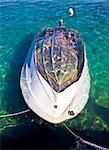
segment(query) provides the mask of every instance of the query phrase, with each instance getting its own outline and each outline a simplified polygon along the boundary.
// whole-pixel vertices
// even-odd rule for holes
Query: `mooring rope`
[[[0,115],[0,118],[3,118],[16,116],[26,113],[32,111],[29,109],[25,110],[22,111],[9,114]]]
[[[73,132],[64,122],[63,124],[68,131],[75,137],[76,137],[78,136],[74,133]]]
[[[100,150],[109,150],[109,149],[99,146],[95,144],[82,139],[82,138],[76,135],[65,123],[63,123],[64,127],[77,139],[79,139],[78,143],[80,141],[82,143],[90,146]]]
[[[11,128],[16,127],[20,124],[13,125],[15,124],[9,124],[11,125],[2,126],[4,127],[0,128],[0,131],[2,131],[6,129],[7,128]]]

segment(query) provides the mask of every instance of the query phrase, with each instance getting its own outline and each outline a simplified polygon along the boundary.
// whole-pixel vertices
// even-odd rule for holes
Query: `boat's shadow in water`
[[[5,96],[5,100],[6,110],[8,113],[12,113],[17,112],[24,110],[29,109],[25,102],[21,92],[20,85],[20,78],[21,70],[27,54],[30,46],[31,46],[31,43],[34,38],[34,34],[32,33],[31,33],[30,34],[24,37],[25,38],[21,40],[14,48],[15,52],[14,51],[13,57],[10,62],[9,66],[10,66],[6,77],[6,81]],[[19,116],[21,117],[14,117],[20,119],[21,119],[25,116],[23,115]]]

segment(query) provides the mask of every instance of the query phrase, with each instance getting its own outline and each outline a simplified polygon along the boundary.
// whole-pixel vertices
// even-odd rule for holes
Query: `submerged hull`
[[[30,48],[21,72],[20,84],[25,101],[30,108],[39,116],[47,121],[55,124],[63,122],[64,120],[73,118],[79,114],[82,110],[86,104],[88,100],[90,85],[90,79],[88,67],[87,63],[86,54],[85,55],[85,60],[83,70],[81,76],[78,81],[77,81],[68,87],[63,91],[59,93],[54,90],[41,75],[38,70],[37,67],[37,66],[34,62],[34,58],[33,56],[35,41],[34,41],[31,46]]]

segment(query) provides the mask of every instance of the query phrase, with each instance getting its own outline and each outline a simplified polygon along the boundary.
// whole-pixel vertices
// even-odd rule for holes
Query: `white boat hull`
[[[74,83],[68,87],[63,91],[59,93],[58,93],[52,88],[50,86],[47,82],[41,75],[38,70],[36,64],[34,64],[33,55],[34,48],[35,42],[33,42],[30,48],[26,59],[21,72],[20,84],[25,101],[30,108],[39,116],[47,121],[55,124],[63,122],[64,120],[73,118],[79,114],[85,106],[88,100],[89,95],[90,83],[90,77],[87,63],[86,54],[85,57],[85,61],[83,69],[81,76],[78,81]],[[72,116],[71,114],[70,116],[69,111],[73,111],[74,113]],[[57,108],[55,107],[56,105],[57,107]]]

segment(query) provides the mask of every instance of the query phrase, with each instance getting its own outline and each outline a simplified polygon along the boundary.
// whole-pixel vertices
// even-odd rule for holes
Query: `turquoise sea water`
[[[86,48],[89,67],[91,78],[91,88],[90,92],[89,101],[82,113],[73,120],[67,121],[67,125],[73,129],[80,131],[96,131],[100,132],[104,131],[109,132],[109,1],[103,0],[92,1],[86,0],[69,1],[65,0],[61,1],[57,0],[54,1],[52,0],[6,0],[2,1],[0,0],[0,115],[5,114],[27,109],[28,108],[23,99],[19,86],[20,71],[29,48],[35,34],[41,29],[47,27],[52,27],[58,26],[59,19],[64,19],[65,25],[67,27],[76,29],[80,32],[85,44]],[[16,125],[15,126],[29,122],[30,124],[31,119],[38,120],[39,124],[44,123],[33,114],[29,114],[21,117],[1,119],[0,122],[0,129],[2,133],[6,135],[9,129],[4,126]],[[74,7],[76,13],[74,17],[69,17],[67,14],[67,9],[70,7]],[[106,140],[105,144],[106,146],[108,142]],[[89,136],[93,136],[90,133]]]

